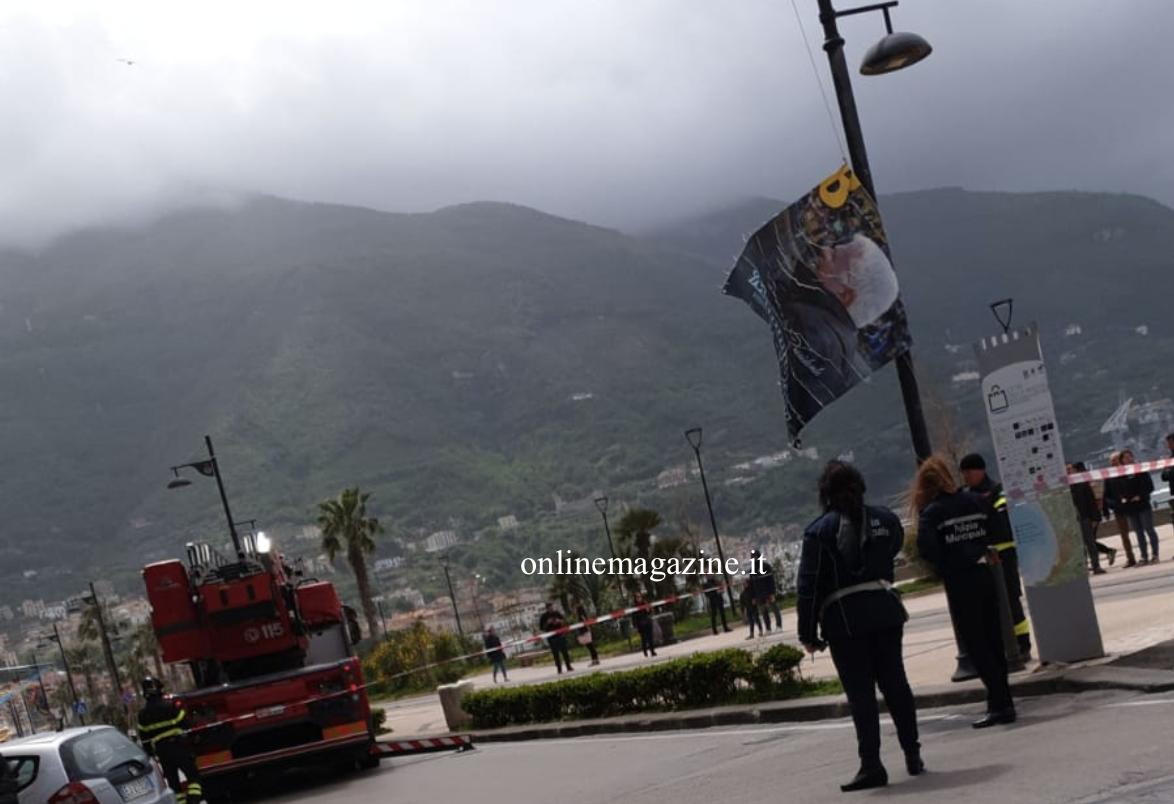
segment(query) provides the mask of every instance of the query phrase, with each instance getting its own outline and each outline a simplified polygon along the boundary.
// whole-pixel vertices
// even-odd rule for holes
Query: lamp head
[[[932,46],[922,37],[914,33],[902,32],[890,32],[869,49],[862,60],[860,71],[863,75],[877,75],[895,71],[917,63],[932,53]]]

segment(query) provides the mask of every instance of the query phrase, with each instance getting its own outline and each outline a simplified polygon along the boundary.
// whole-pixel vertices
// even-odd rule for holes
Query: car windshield
[[[100,729],[80,735],[63,743],[60,750],[63,763],[70,779],[74,781],[91,778],[104,777],[113,782],[125,781],[141,775],[150,767],[148,757],[138,746],[114,729]]]

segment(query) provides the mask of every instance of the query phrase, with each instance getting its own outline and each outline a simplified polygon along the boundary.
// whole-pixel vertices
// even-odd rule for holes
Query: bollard
[[[458,730],[471,720],[471,716],[460,708],[460,700],[466,694],[473,691],[474,685],[472,681],[464,681],[453,684],[441,685],[437,689],[448,729],[452,731]]]
[[[1018,672],[1024,670],[1026,665],[1020,653],[1017,639],[1015,634],[1007,590],[997,550],[993,547],[988,547],[987,563],[992,575],[998,595],[1001,627],[1008,672]]]

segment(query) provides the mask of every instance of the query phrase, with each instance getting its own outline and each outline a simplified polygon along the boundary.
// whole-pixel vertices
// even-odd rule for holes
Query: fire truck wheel
[[[357,757],[356,764],[359,770],[369,770],[378,767],[380,763],[380,758],[378,755],[374,755],[365,752]]]

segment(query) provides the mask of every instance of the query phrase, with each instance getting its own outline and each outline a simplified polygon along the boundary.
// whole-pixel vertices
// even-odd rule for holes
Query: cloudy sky
[[[29,244],[77,226],[147,215],[196,199],[247,190],[412,212],[470,200],[507,200],[598,223],[630,228],[757,194],[793,199],[836,168],[843,155],[816,77],[831,94],[815,0],[384,0],[380,2],[228,2],[8,0],[0,8],[0,172],[0,240]],[[859,15],[841,21],[877,185],[881,192],[945,186],[1000,190],[1075,189],[1141,192],[1174,206],[1174,96],[1172,92],[1174,3],[1167,0],[904,0],[894,12],[895,28],[920,32],[936,47],[930,59],[901,73],[869,78],[854,74],[863,51],[884,32],[880,14]]]

